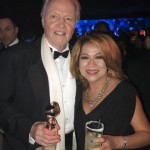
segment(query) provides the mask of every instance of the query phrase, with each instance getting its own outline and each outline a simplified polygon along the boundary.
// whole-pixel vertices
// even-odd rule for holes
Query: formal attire
[[[7,51],[3,51],[0,56],[0,71],[1,69],[0,78],[0,125],[4,130],[4,150],[33,150],[40,146],[37,144],[33,144],[29,142],[29,134],[32,126],[35,122],[40,121],[45,121],[46,119],[44,111],[46,106],[50,103],[51,96],[49,90],[49,78],[43,63],[41,56],[41,39],[31,43],[21,43]],[[67,127],[71,125],[68,125],[64,131],[67,135],[67,137],[71,137],[69,132],[73,133]],[[65,104],[61,107],[69,107],[65,105]],[[66,122],[68,118],[64,118]],[[73,129],[72,125],[71,127],[72,131]],[[69,101],[73,100],[73,96],[71,100]],[[56,87],[55,81],[54,84]],[[66,90],[65,88],[62,90]],[[53,66],[48,66],[51,67]],[[65,109],[64,112],[65,114]]]
[[[15,46],[15,45],[19,44],[19,39],[17,37],[10,45],[6,46],[1,43],[0,46],[0,52],[2,52],[2,51],[7,49],[11,47],[11,46]]]
[[[10,47],[19,43],[19,39],[17,38],[16,37],[15,41],[14,41],[8,46]]]
[[[84,149],[85,137],[85,125],[87,121],[93,120],[97,120],[97,122],[100,118],[102,120],[100,121],[104,123],[104,130],[103,134],[106,135],[110,135],[121,136],[128,135],[134,132],[133,131],[133,130],[130,123],[132,119],[135,110],[136,100],[137,91],[128,83],[125,81],[121,81],[117,86],[98,106],[89,113],[85,115],[82,104],[82,93],[83,89],[82,86],[78,85],[77,88],[77,92],[75,110],[75,130],[77,141],[77,150],[82,150]]]

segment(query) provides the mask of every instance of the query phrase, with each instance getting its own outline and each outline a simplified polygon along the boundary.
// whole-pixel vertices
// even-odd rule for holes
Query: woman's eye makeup
[[[90,59],[90,57],[88,56],[80,56],[80,59]],[[103,56],[95,56],[94,59],[103,59]]]
[[[88,59],[90,57],[86,56],[80,56],[80,59]]]
[[[97,56],[94,58],[99,59],[103,59],[103,56]]]

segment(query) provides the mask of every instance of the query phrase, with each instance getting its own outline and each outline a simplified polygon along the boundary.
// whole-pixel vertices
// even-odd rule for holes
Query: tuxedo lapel
[[[48,79],[44,68],[42,63],[41,59],[38,61],[36,61],[38,62],[28,68],[29,79],[31,83],[32,88],[36,99],[38,101],[40,101],[40,103],[44,103],[45,105],[49,103],[49,94]]]

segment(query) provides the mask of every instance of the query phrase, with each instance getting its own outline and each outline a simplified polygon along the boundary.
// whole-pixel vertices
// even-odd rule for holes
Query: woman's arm
[[[136,95],[136,106],[134,114],[132,120],[131,119],[131,124],[135,132],[134,134],[126,136],[116,136],[104,135],[103,138],[100,138],[94,141],[95,142],[101,142],[102,144],[101,148],[90,149],[93,150],[102,150],[106,148],[113,150],[116,149],[123,149],[123,146],[126,149],[133,149],[140,148],[145,146],[150,145],[150,125],[145,115],[140,101],[138,97]]]

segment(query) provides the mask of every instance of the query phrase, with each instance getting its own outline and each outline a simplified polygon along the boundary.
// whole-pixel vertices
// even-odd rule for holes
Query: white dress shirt
[[[65,133],[67,133],[71,132],[74,128],[73,121],[74,123],[74,106],[75,102],[76,86],[75,79],[73,79],[70,73],[70,70],[68,62],[68,57],[66,58],[60,56],[56,59],[55,60],[58,71],[61,83],[62,90],[63,94],[63,98],[65,114]],[[53,51],[57,51],[56,49],[52,47]],[[68,45],[65,50],[63,52],[67,50],[68,50]],[[52,56],[53,54],[55,52],[52,52]]]
[[[17,37],[14,42],[13,42],[8,46],[10,47],[14,45],[19,43],[19,39]]]

